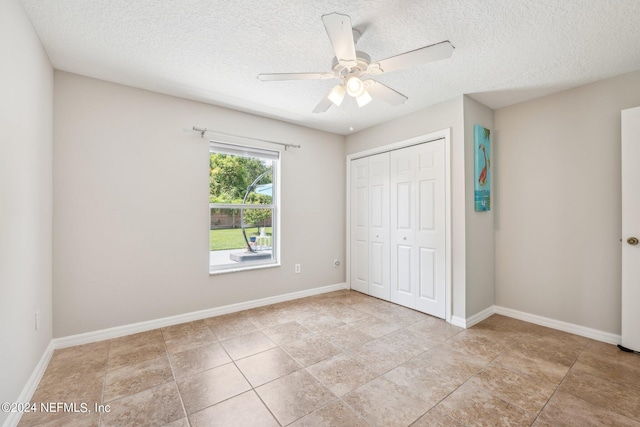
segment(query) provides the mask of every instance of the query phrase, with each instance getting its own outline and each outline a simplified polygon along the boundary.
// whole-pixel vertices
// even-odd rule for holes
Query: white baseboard
[[[30,402],[33,395],[46,369],[54,351],[53,341],[50,341],[41,358],[32,373],[19,396],[15,402]],[[13,427],[17,426],[22,416],[22,412],[11,412],[4,422],[3,427]]]
[[[555,329],[596,340],[612,344],[621,344],[621,336],[614,334],[574,324],[553,319],[499,306],[493,307],[495,313],[499,314],[547,327]]]
[[[95,331],[66,337],[52,339],[18,398],[18,402],[29,402],[43,375],[55,349],[90,343],[115,338],[159,328],[259,307],[345,289],[350,289],[346,283],[331,285],[270,297],[233,304],[159,319]],[[451,325],[468,328],[489,317],[493,314],[498,314],[582,336],[611,344],[620,344],[622,336],[578,325],[499,306],[492,306],[466,319],[455,316],[451,316]],[[10,413],[2,427],[15,427],[20,420],[21,413]]]
[[[106,329],[65,337],[52,339],[19,396],[16,402],[29,402],[33,395],[46,369],[55,349],[59,349],[79,345],[120,337],[136,333],[174,325],[263,306],[340,290],[348,289],[348,285],[344,283],[331,285],[280,295],[223,306],[169,317]],[[14,412],[9,414],[2,427],[15,427],[19,423],[22,413]]]
[[[452,325],[464,328],[468,328],[478,323],[494,314],[498,314],[532,323],[596,340],[612,344],[621,344],[621,336],[614,334],[582,326],[562,321],[520,311],[504,307],[494,305],[466,319],[452,315],[451,322]]]
[[[277,303],[345,289],[349,289],[346,283],[331,285],[254,300],[193,312],[163,318],[105,329],[91,332],[53,339],[53,348],[57,349],[121,337],[132,334],[207,318]]]
[[[451,316],[451,324],[455,326],[461,327],[466,329],[491,316],[494,312],[494,306],[491,306],[478,313],[466,319],[461,317],[455,316]]]
[[[468,328],[486,319],[495,313],[495,306],[491,306],[478,313],[466,319],[465,323],[465,327]]]
[[[451,317],[451,321],[450,323],[454,326],[455,326],[467,329],[466,328],[466,320],[463,318],[457,316],[453,316]]]

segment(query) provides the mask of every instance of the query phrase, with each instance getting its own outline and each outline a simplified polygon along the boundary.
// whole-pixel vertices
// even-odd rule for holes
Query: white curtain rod
[[[284,146],[285,150],[290,147],[297,148],[301,148],[301,146],[299,145],[285,143],[254,138],[236,135],[209,130],[206,128],[199,128],[193,125],[193,131],[200,132],[202,139],[206,133],[211,133],[215,135],[231,137],[240,138],[254,141],[263,142]]]

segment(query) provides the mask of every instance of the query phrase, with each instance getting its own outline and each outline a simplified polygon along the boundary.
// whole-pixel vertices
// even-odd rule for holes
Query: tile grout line
[[[168,352],[168,348],[166,344],[165,335],[162,331],[163,328],[156,328],[160,333],[163,340],[164,352],[167,357],[172,373],[173,380],[176,385],[184,412],[187,417],[187,422],[190,423],[187,413],[186,408],[180,392],[179,387],[177,387],[177,379],[173,365],[171,361],[170,353]],[[107,364],[105,368],[105,378],[102,385],[101,398],[102,402],[104,399],[105,390],[107,386],[106,382],[106,378],[108,374],[109,369],[108,368],[108,362],[110,351],[112,344],[112,340],[108,340],[110,341],[109,346],[107,350]],[[297,319],[292,321],[319,338],[322,339],[333,346],[333,345],[322,336],[320,332],[312,330],[301,324]],[[393,331],[391,331],[379,337],[373,337],[369,342],[383,337],[399,330],[407,327],[415,323],[418,323],[422,320],[417,320],[414,322],[410,322],[404,325],[404,326]],[[234,364],[237,369],[240,370],[241,374],[246,378],[236,363],[236,362],[228,353],[226,349],[221,345],[222,348],[229,357],[229,358]],[[254,322],[254,326],[256,326],[256,330],[263,331],[268,328],[273,327],[278,325],[278,323],[272,325],[264,326],[260,328]],[[290,357],[294,360],[297,360],[285,350],[281,346],[280,344],[274,342],[275,345],[283,351]],[[334,346],[340,353],[337,354],[344,354],[350,356],[348,352],[341,347]],[[357,309],[355,309],[359,312],[368,316],[372,316],[375,314],[370,313]],[[300,365],[300,369],[305,369],[309,374],[313,376],[307,369],[307,367]],[[251,387],[251,389],[259,395],[255,390],[255,386],[254,388],[248,380],[247,381]],[[211,329],[210,325],[207,325],[210,331],[211,331],[215,337],[216,335]],[[268,410],[271,412],[265,402],[260,399]],[[321,360],[309,365],[310,366],[322,362]],[[270,350],[270,348],[261,352],[255,353],[258,354]],[[146,389],[133,394],[134,395],[149,389]],[[203,344],[200,346],[194,347],[197,348],[203,346],[207,344]],[[354,413],[359,416],[358,412],[354,410]],[[242,359],[253,356],[254,355],[250,355],[243,358]],[[228,337],[228,339],[237,338],[237,337]],[[222,342],[216,337],[219,340],[216,342],[220,343]],[[383,376],[387,371],[379,376]],[[336,396],[337,399],[340,399],[340,397]],[[349,324],[345,322],[345,325],[349,325]],[[365,342],[360,345],[366,344]],[[190,323],[189,321],[184,323]],[[237,336],[243,336],[241,334]],[[275,381],[277,379],[271,381]],[[323,385],[325,384],[321,382]]]
[[[588,338],[587,341],[576,358],[571,365],[566,374],[565,374],[552,395],[546,403],[536,418],[537,420],[546,406],[556,394],[559,390],[562,384],[564,383],[577,362],[588,346],[593,340]],[[632,419],[626,415],[620,413],[604,406],[594,403],[588,401],[567,391],[565,393],[569,394],[574,398],[578,399],[590,405],[593,405],[616,414],[625,418]]]
[[[278,347],[298,363],[299,363],[302,368],[298,370],[305,370],[309,375],[315,379],[332,394],[335,398],[318,408],[309,413],[304,415],[288,424],[290,425],[309,415],[319,411],[335,401],[340,401],[352,410],[355,415],[369,426],[369,423],[362,417],[360,413],[353,408],[339,396],[332,392],[326,384],[320,379],[315,376],[308,368],[336,356],[343,354],[350,357],[346,351],[341,348],[334,345],[321,336],[318,332],[310,329],[301,324],[296,320],[294,322],[321,339],[322,339],[334,347],[340,350],[340,353],[319,361],[313,363],[307,366],[304,366],[296,359],[277,343]],[[278,379],[277,378],[265,383],[265,385]]]
[[[234,360],[228,352],[217,335],[209,326],[209,327],[214,335],[218,340],[222,349],[229,358],[236,368],[240,373],[251,388],[251,390],[258,398],[263,405],[271,415],[276,422],[282,427],[282,424],[273,413],[269,407],[256,390],[256,389],[236,363],[236,360]],[[210,406],[210,407],[218,404],[247,392],[246,391],[239,394],[228,398],[222,401]],[[268,349],[254,354],[261,354],[272,349]],[[243,358],[237,359],[237,360],[241,360],[254,355],[250,355]],[[271,340],[267,335],[262,332],[265,336]],[[238,338],[236,337],[230,337],[227,339]],[[262,329],[258,329],[258,331],[262,331]],[[274,344],[279,345],[275,341]],[[249,320],[252,324],[251,320]],[[207,408],[203,408],[203,410]]]
[[[313,366],[338,355],[336,355],[335,355],[313,364],[312,364],[307,367],[303,367],[310,375],[318,381],[337,398],[319,408],[311,412],[309,415],[316,412],[330,404],[335,401],[340,401],[349,408],[350,408],[357,417],[362,420],[368,425],[370,425],[362,415],[344,400],[342,397],[354,390],[349,391],[340,396],[339,396],[332,392],[326,384],[319,378],[315,376],[312,372],[307,369],[309,366]],[[337,354],[344,354],[348,356],[348,357],[352,357],[345,352]],[[370,381],[373,381],[379,377],[376,377]]]
[[[313,335],[323,340],[339,350],[341,352],[337,354],[311,364],[307,366],[303,366],[300,362],[282,347],[281,344],[274,341],[277,347],[299,364],[301,368],[286,375],[296,372],[300,370],[305,370],[309,375],[315,379],[331,393],[335,398],[318,408],[309,413],[304,415],[288,424],[286,425],[290,425],[309,415],[318,411],[336,401],[340,401],[350,408],[357,417],[362,420],[368,425],[370,424],[364,420],[359,412],[354,409],[343,400],[341,396],[338,396],[330,390],[325,383],[315,376],[312,372],[308,370],[308,366],[312,366],[337,355],[344,354],[350,357],[346,351],[340,347],[336,346],[321,336],[319,332],[310,329],[302,324],[297,320],[293,320],[295,323]],[[282,426],[283,424],[279,422],[266,403],[255,389],[254,391],[264,405],[274,417],[278,423]],[[262,327],[260,331],[273,327],[278,326],[278,324]],[[260,385],[261,386],[268,384],[282,377],[278,377]],[[344,325],[349,325],[346,321]],[[269,337],[266,333],[265,336]],[[372,339],[376,339],[374,336]]]
[[[107,377],[109,369],[109,357],[111,350],[112,342],[114,341],[110,340],[106,351],[107,355],[105,362],[103,383],[102,386],[100,401],[101,404],[105,404],[104,399],[105,390],[107,386]],[[98,426],[100,427],[102,424],[103,413],[100,413],[98,419]]]
[[[572,363],[566,373],[556,387],[554,391],[542,408],[538,413],[535,418],[531,425],[533,425],[538,419],[544,410],[559,390],[562,384],[563,384],[576,363],[588,345],[591,339],[587,339],[586,343],[580,351],[576,358]]]
[[[281,426],[283,425],[278,419],[272,411],[270,407],[264,401],[254,386],[249,380],[244,373],[236,363],[236,360],[232,359],[230,355],[229,356],[233,363],[236,368],[247,382],[251,388],[250,392],[251,391],[256,395],[263,405],[271,415],[276,422]],[[269,349],[262,352],[256,353],[257,354],[263,353],[272,349]],[[250,355],[246,357],[251,357]],[[241,358],[237,360],[242,360]],[[232,397],[239,396],[237,395]],[[272,380],[273,381],[276,379]],[[263,385],[265,384],[260,384]]]
[[[304,366],[296,359],[283,348],[282,348],[280,344],[274,341],[266,334],[264,334],[263,330],[277,325],[268,326],[259,330],[268,338],[281,350],[297,363],[298,363],[301,368],[284,375],[288,375],[292,373],[300,370],[304,370],[306,371],[306,367]],[[262,403],[280,426],[285,426],[278,419],[263,399],[262,397],[253,386],[247,379],[247,380],[252,387],[252,389]],[[259,387],[263,386],[277,380],[283,376],[275,378],[260,385]],[[301,324],[297,321],[292,321],[299,325],[315,335],[316,333],[307,328]],[[310,414],[307,414],[295,420],[286,425],[289,425],[297,421],[305,416]],[[238,370],[244,375],[244,374],[238,366]],[[310,375],[312,373],[307,371]],[[289,323],[288,321],[284,323]],[[259,354],[264,352],[259,352]],[[246,357],[251,357],[250,355]],[[268,349],[267,351],[272,349]]]
[[[390,368],[379,374],[366,368],[376,376],[370,380],[339,396],[332,392],[327,385],[309,370],[309,368],[322,362],[337,356],[342,355],[352,358],[354,357],[350,351],[356,350],[373,341],[378,340],[391,335],[400,331],[409,331],[418,334],[420,333],[407,329],[413,325],[422,322],[424,319],[406,322],[398,322],[404,325],[397,329],[388,332],[378,337],[372,336],[371,340],[361,343],[349,350],[350,346],[346,345],[336,346],[329,341],[322,335],[322,331],[312,330],[302,324],[298,318],[292,318],[288,321],[281,323],[277,322],[272,324],[263,321],[259,326],[247,317],[252,324],[256,327],[256,331],[262,332],[274,345],[274,347],[251,354],[235,360],[231,357],[219,338],[212,329],[211,325],[207,324],[208,329],[220,345],[220,347],[229,359],[234,366],[240,373],[250,387],[250,389],[235,395],[195,412],[194,413],[207,409],[245,393],[250,390],[256,395],[268,412],[279,425],[283,425],[275,416],[269,407],[256,390],[263,385],[268,384],[294,372],[304,369],[306,373],[317,381],[331,393],[333,397],[330,401],[295,420],[290,423],[294,423],[307,416],[317,412],[329,405],[335,402],[340,402],[346,406],[355,415],[364,422],[368,424],[361,414],[350,405],[343,399],[346,395],[371,382],[383,377],[393,370],[421,356],[439,346],[443,345],[452,349],[457,350],[450,343],[453,338],[464,332],[464,329],[427,348],[416,355],[400,363],[395,364]],[[269,335],[263,331],[287,323],[294,323],[310,333],[335,347],[340,352],[336,354],[310,364],[308,366],[304,366],[286,350],[282,346],[292,340],[287,340],[282,343],[275,342]],[[266,352],[277,348],[298,364],[300,368],[254,387],[245,374],[240,368],[237,362]],[[492,366],[500,356],[508,352],[511,345],[505,338],[499,352],[491,359],[482,365],[482,367],[436,403],[432,405],[423,413],[416,418],[413,422],[414,423],[439,405],[466,384],[476,378]],[[580,351],[560,381],[555,387],[552,393],[533,419],[532,424],[538,421],[545,409],[560,390],[561,386],[566,383],[567,379],[572,372],[576,364],[585,352],[593,340],[587,339],[582,348],[578,347],[575,349]],[[168,360],[172,375],[173,381],[176,386],[183,411],[187,421],[187,425],[192,425],[187,413],[185,404],[178,386],[177,378],[173,361],[165,340],[165,334],[162,334],[162,328],[156,328],[161,332],[164,346],[164,353]],[[106,360],[100,400],[103,404],[107,387],[107,378],[109,374],[109,360],[111,352],[113,348],[113,340],[109,340],[109,344],[106,350],[107,359]],[[412,342],[404,335],[401,336],[405,339],[398,341],[389,342],[399,354],[401,351],[405,357],[413,353],[412,351],[403,352],[404,345],[397,347],[393,344],[398,343],[403,344]],[[524,411],[530,412],[518,405],[513,404],[495,395],[487,390],[486,392],[493,397],[509,405]],[[371,317],[378,317],[374,314],[361,310],[361,307],[353,308],[354,310]],[[351,326],[358,321],[348,323],[333,315],[331,312],[327,311],[328,314],[343,322],[345,326]],[[336,299],[327,301],[330,305],[336,302],[349,307],[349,305],[339,302],[335,296]],[[103,425],[103,412],[98,417],[98,426]],[[240,337],[247,334],[249,332],[234,336],[229,337],[226,339],[232,339]],[[592,403],[570,393],[575,398],[590,404]],[[193,349],[203,347],[210,343],[199,344]],[[621,416],[631,419],[627,416],[614,411],[612,411]],[[515,342],[523,342],[516,335]],[[412,395],[418,397],[407,389],[403,387],[401,387]],[[522,375],[526,375],[526,372],[515,370]],[[355,328],[354,329],[368,335],[367,333]],[[387,323],[395,323],[395,322],[384,320]],[[473,357],[472,355],[462,352],[468,356]],[[608,409],[599,405],[595,405],[601,408]],[[444,414],[453,419],[448,413]],[[193,374],[199,374],[204,371],[201,371]],[[286,317],[286,312],[281,315]],[[133,395],[141,393],[141,391],[133,394]],[[396,313],[388,313],[391,315]]]
[[[418,418],[418,420],[432,410],[466,384],[481,373],[486,370],[488,366],[492,364],[505,350],[501,350],[495,357],[485,364],[479,371],[472,375],[451,391],[447,394]],[[459,351],[454,347],[446,343],[455,336],[469,329],[463,329],[463,330],[447,338],[441,342],[430,348],[435,347],[439,345],[445,345],[453,350],[462,354],[469,357],[475,357],[473,356]],[[488,394],[497,399],[509,405],[526,411],[525,409],[504,400],[499,397],[495,396],[491,393],[487,391]],[[451,418],[456,421],[460,421],[447,413],[443,413],[447,416]]]
[[[428,351],[432,348],[443,343],[450,338],[463,331],[459,331],[459,332],[437,344],[421,352],[417,355],[377,375],[377,373],[369,369],[367,370],[377,376],[366,383],[346,393],[338,398],[363,420],[368,424],[369,424],[362,416],[359,411],[358,411],[346,402],[343,398],[344,396],[373,381],[380,379],[393,370],[420,356]],[[401,327],[385,333],[377,337],[373,337],[373,340],[369,341],[369,342],[380,339],[402,330],[412,331],[407,328],[425,320],[423,319],[412,322],[409,322]],[[411,424],[413,424],[438,404],[432,406],[423,413],[418,416]],[[369,316],[379,319],[386,323],[390,323],[385,320],[375,316],[375,313],[370,313],[359,311]],[[422,399],[403,386],[400,386],[401,388],[420,400]],[[345,352],[350,357],[352,356]]]
[[[182,394],[178,385],[177,379],[173,365],[172,359],[167,347],[165,338],[163,333],[161,329],[160,332],[163,338],[163,342],[165,349],[165,353],[167,357],[176,389],[177,390],[183,412],[187,421],[187,426],[189,427],[191,426],[191,422],[188,415],[183,399]]]
[[[429,349],[441,344],[445,341],[458,334],[454,334],[454,335],[433,346],[413,357],[387,370],[386,370],[379,374],[376,372],[371,370],[364,366],[366,370],[376,376],[370,380],[356,388],[345,393],[341,396],[336,395],[337,399],[335,400],[339,400],[352,410],[354,413],[368,425],[369,424],[359,411],[358,411],[346,402],[343,398],[346,395],[371,382],[381,378],[391,371],[420,356],[428,351]],[[397,329],[390,331],[372,339],[360,345],[361,346],[365,345],[370,342],[377,340],[394,333],[407,328],[415,324],[419,323],[424,320],[419,320],[414,322],[411,322]],[[335,355],[323,360],[318,361],[304,368],[310,374],[328,389],[325,383],[308,370],[308,367],[313,366],[338,355],[343,354],[348,357],[352,358],[351,354],[347,351],[342,349],[343,348],[335,347],[341,350],[341,353]],[[430,410],[438,404],[436,404],[420,415],[412,423],[412,424],[426,414]],[[421,398],[404,387],[399,386],[413,396],[421,400]],[[373,316],[373,314],[362,312],[369,316]],[[319,408],[311,413],[315,412],[322,408]],[[327,406],[330,402],[322,407]]]
[[[559,389],[562,383],[568,375],[571,370],[586,347],[591,340],[589,338],[578,355],[569,368],[561,381],[555,387],[554,391],[539,411],[537,411],[535,417],[530,425],[534,424],[542,413],[544,409]],[[490,395],[510,405],[520,409],[526,412],[532,412],[521,407],[496,396],[489,392]],[[479,372],[468,379],[475,377],[485,370],[490,365],[503,353],[508,350],[503,350],[490,362]],[[516,371],[522,375],[526,375],[526,373],[520,371]],[[510,369],[507,366],[506,369]]]
[[[441,403],[445,400],[461,387],[485,369],[487,365],[493,362],[498,356],[496,356],[492,361],[485,365],[481,370],[464,381],[427,410],[427,411],[420,415],[412,424],[419,420],[422,417],[435,408]],[[432,348],[442,345],[446,345],[455,351],[457,351],[454,347],[447,345],[446,342],[461,333],[467,329],[463,329],[463,330],[445,339],[441,342],[428,349],[425,353]],[[456,421],[459,421],[454,418],[447,413],[444,414]],[[474,357],[471,355],[469,355],[463,352],[458,352],[464,355],[470,357]]]

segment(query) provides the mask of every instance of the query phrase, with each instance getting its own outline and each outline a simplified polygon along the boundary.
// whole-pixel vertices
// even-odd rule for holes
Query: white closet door
[[[382,299],[390,300],[389,273],[389,152],[368,157],[369,163],[369,271],[369,294]]]
[[[409,147],[400,150],[392,151],[390,155],[390,239],[391,249],[390,253],[391,259],[390,267],[391,277],[390,283],[391,287],[390,297],[391,301],[408,307],[415,308],[415,296],[417,292],[417,273],[415,240],[416,232],[416,192],[415,188],[416,180],[416,167],[415,147]]]
[[[446,239],[445,222],[446,207],[445,202],[445,161],[444,140],[439,140],[390,152],[390,239],[391,301],[441,318],[445,318],[445,269],[446,265],[445,250]]]
[[[350,247],[350,283],[351,289],[368,294],[369,290],[369,187],[369,170],[367,157],[351,161],[351,179],[350,208],[351,215],[350,222],[350,234],[351,238]]]
[[[444,140],[439,140],[418,146],[420,150],[417,154],[416,199],[417,210],[416,221],[416,251],[418,271],[417,284],[416,309],[441,318],[445,318],[445,284],[446,280],[445,271],[446,264],[445,249],[446,242],[445,173],[445,159]]]

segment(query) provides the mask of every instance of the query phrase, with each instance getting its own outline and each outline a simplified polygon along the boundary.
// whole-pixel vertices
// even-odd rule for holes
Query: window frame
[[[280,171],[282,154],[281,150],[260,147],[239,138],[238,142],[231,142],[218,138],[209,140],[209,155],[213,153],[232,155],[243,157],[264,159],[273,161],[272,168],[272,203],[268,205],[250,204],[209,203],[209,219],[211,214],[211,209],[249,209],[253,208],[260,209],[272,209],[272,239],[271,260],[246,261],[241,263],[214,266],[209,259],[209,274],[213,275],[276,267],[281,266],[280,257],[281,235],[280,231],[281,225],[281,196],[281,175]],[[209,247],[209,255],[212,252]]]

